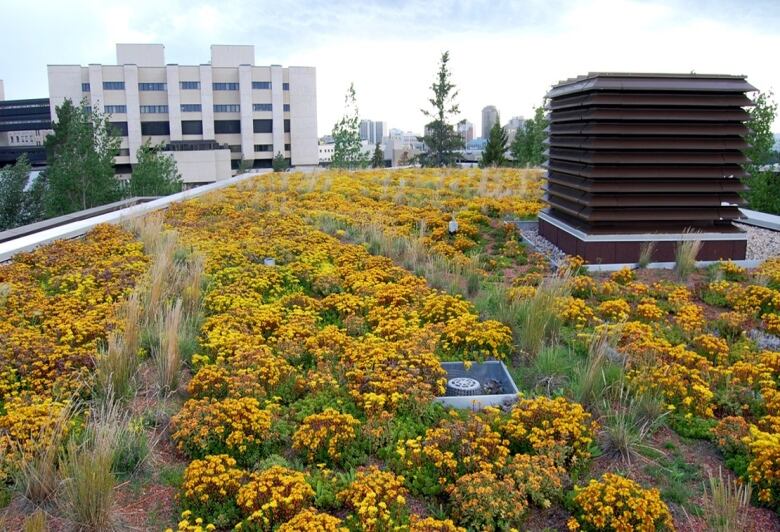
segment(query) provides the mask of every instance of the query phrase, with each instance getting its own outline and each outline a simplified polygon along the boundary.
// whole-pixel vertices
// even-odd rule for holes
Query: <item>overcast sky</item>
[[[472,121],[478,133],[484,105],[497,105],[503,122],[516,115],[530,116],[551,85],[560,80],[591,71],[685,72],[743,74],[760,90],[780,89],[780,70],[777,59],[780,42],[780,0],[642,1],[638,0],[420,1],[371,1],[145,0],[103,1],[91,0],[0,0],[0,79],[4,79],[7,99],[47,96],[46,64],[115,63],[115,42],[164,43],[167,63],[198,64],[209,61],[209,44],[255,44],[256,64],[304,65],[317,67],[318,134],[328,133],[343,110],[343,95],[349,83],[354,81],[362,117],[387,121],[389,126],[421,132],[424,120],[419,108],[425,105],[441,51],[450,50],[453,79],[460,91],[461,117]]]

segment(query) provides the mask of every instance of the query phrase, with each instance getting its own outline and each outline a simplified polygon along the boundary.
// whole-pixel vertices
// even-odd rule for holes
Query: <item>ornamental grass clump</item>
[[[708,471],[708,490],[710,498],[712,514],[708,519],[713,530],[720,532],[729,532],[740,529],[740,516],[750,504],[752,492],[752,485],[742,482],[735,478],[725,478],[721,469],[719,467],[717,477]]]
[[[663,502],[657,489],[644,489],[634,481],[612,473],[605,473],[600,480],[592,479],[587,486],[575,488],[574,505],[574,516],[567,521],[569,530],[601,531],[656,530],[674,530],[674,524],[667,505]]]
[[[530,355],[534,355],[540,351],[544,345],[559,329],[561,320],[558,314],[556,302],[570,293],[571,274],[566,269],[562,269],[559,273],[554,276],[545,278],[538,286],[532,297],[523,299],[518,303],[515,321],[516,327],[515,338],[523,350]]]
[[[62,478],[62,488],[59,493],[62,508],[66,514],[80,529],[98,531],[119,529],[120,525],[114,513],[115,490],[117,483],[115,468],[117,453],[126,434],[128,423],[127,416],[114,401],[108,401],[92,411],[83,439],[70,438],[60,462],[60,474]]]
[[[182,363],[181,351],[179,342],[182,323],[182,299],[177,299],[174,303],[167,306],[161,313],[158,319],[158,343],[153,355],[154,364],[157,376],[158,393],[162,398],[176,391],[179,381]]]
[[[699,253],[702,247],[702,240],[684,240],[677,243],[675,250],[675,261],[674,270],[681,280],[685,281],[696,269],[696,261]],[[686,234],[691,234],[693,231],[686,231]]]

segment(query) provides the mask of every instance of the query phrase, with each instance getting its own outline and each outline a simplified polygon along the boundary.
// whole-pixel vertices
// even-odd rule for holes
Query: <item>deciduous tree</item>
[[[77,107],[68,99],[56,109],[57,119],[53,126],[53,133],[47,137],[45,142],[48,162],[46,195],[45,200],[47,216],[56,216],[105,204],[120,199],[122,193],[120,185],[114,174],[114,158],[118,151],[121,139],[115,135],[107,114],[88,107],[85,100]]]
[[[777,112],[777,105],[773,99],[773,93],[757,93],[753,100],[754,105],[749,109],[750,117],[748,123],[749,130],[747,137],[748,147],[746,154],[749,160],[745,167],[748,174],[746,181],[748,188],[745,195],[751,209],[772,213],[780,214],[780,178],[768,168],[762,168],[771,163],[773,154],[774,136],[771,129]]]
[[[133,169],[129,185],[129,192],[131,196],[165,196],[182,191],[182,179],[173,156],[162,153],[162,145],[154,146],[148,141],[142,145],[137,154],[138,162]]]
[[[544,106],[535,108],[534,118],[525,121],[523,129],[518,131],[511,145],[510,150],[516,165],[524,167],[529,166],[539,166],[545,161],[544,150],[544,142],[547,137],[546,129],[548,124],[544,111]]]
[[[335,168],[366,168],[369,163],[367,156],[363,153],[359,129],[359,112],[356,100],[356,95],[354,84],[350,84],[345,96],[344,107],[344,115],[334,126],[332,134],[335,143],[331,166]]]
[[[0,232],[23,224],[25,197],[25,190],[30,174],[31,169],[27,154],[22,154],[14,165],[8,166],[0,170]]]

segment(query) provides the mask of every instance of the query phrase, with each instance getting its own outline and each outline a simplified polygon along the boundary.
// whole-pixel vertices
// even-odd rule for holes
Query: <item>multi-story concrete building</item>
[[[211,62],[199,65],[166,64],[163,44],[116,44],[117,65],[49,65],[48,72],[52,119],[56,119],[55,108],[68,98],[76,103],[84,99],[91,105],[111,115],[110,119],[123,137],[117,162],[118,173],[127,172],[137,161],[137,153],[143,142],[163,143],[178,161],[185,182],[203,182],[228,177],[231,171],[224,172],[225,159],[235,168],[242,159],[252,162],[254,167],[269,167],[275,154],[282,153],[296,168],[318,165],[316,94],[316,73],[313,67],[256,66],[254,60],[254,46],[211,45]]]
[[[484,107],[482,111],[482,138],[488,139],[490,130],[497,121],[499,117],[497,108],[493,105],[489,105]]]

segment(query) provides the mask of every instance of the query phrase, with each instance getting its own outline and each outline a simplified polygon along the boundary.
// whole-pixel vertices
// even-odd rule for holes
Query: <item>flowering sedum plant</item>
[[[674,530],[672,518],[668,508],[661,498],[657,489],[645,489],[633,481],[611,473],[606,473],[598,480],[592,479],[587,486],[575,489],[574,503],[575,507],[574,515],[568,522],[569,530],[599,531],[656,530]]]

